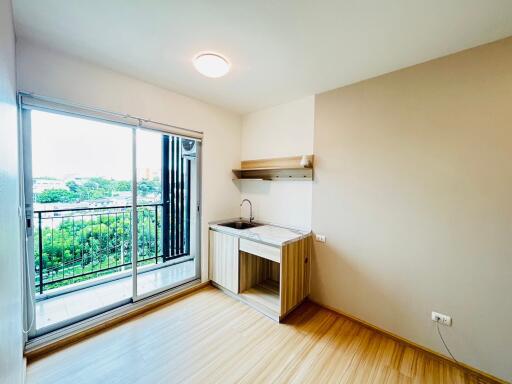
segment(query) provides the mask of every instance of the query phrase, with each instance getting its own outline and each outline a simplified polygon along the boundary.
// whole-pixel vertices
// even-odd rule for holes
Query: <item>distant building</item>
[[[145,168],[137,168],[137,174],[138,174],[140,178],[147,180],[153,180],[158,179],[159,181],[161,174],[161,170],[152,169],[147,167]]]

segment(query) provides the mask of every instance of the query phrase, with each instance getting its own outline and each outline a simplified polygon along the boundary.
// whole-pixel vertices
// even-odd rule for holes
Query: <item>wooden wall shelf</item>
[[[233,169],[233,173],[236,179],[270,180],[313,180],[313,165],[314,155],[306,155],[310,164],[306,167],[301,166],[300,164],[302,156],[267,159],[249,160],[242,161],[240,169]]]

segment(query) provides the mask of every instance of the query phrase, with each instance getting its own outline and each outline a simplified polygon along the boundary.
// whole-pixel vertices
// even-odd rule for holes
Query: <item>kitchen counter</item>
[[[304,238],[310,235],[311,231],[308,231],[266,223],[259,221],[255,221],[256,223],[263,224],[259,226],[242,230],[223,226],[218,224],[241,220],[245,220],[240,218],[229,219],[210,222],[209,225],[210,229],[224,233],[233,235],[270,245],[280,247]]]
[[[242,229],[228,227],[220,224],[241,221],[246,223],[249,221],[239,218],[209,222],[209,258],[210,278],[215,286],[219,287],[228,294],[251,306],[276,321],[280,321],[303,301],[309,293],[309,281],[312,250],[311,231],[303,230],[256,221],[259,226]]]

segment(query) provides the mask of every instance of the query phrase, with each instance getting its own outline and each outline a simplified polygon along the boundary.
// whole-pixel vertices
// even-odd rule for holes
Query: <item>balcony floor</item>
[[[129,299],[132,295],[132,276],[127,276],[120,279],[104,283],[72,292],[67,293],[54,297],[37,301],[35,305],[36,321],[36,326],[38,330],[83,315],[92,311],[96,311],[124,300]],[[138,275],[138,294],[140,295],[192,278],[195,274],[195,260],[192,260],[157,269],[143,272]]]

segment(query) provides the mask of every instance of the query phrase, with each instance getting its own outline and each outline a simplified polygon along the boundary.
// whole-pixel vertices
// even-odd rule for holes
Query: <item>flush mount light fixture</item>
[[[194,66],[198,72],[208,77],[213,78],[218,78],[223,76],[228,73],[230,68],[230,64],[227,59],[216,53],[206,52],[208,53],[201,53],[196,56],[193,61]]]

